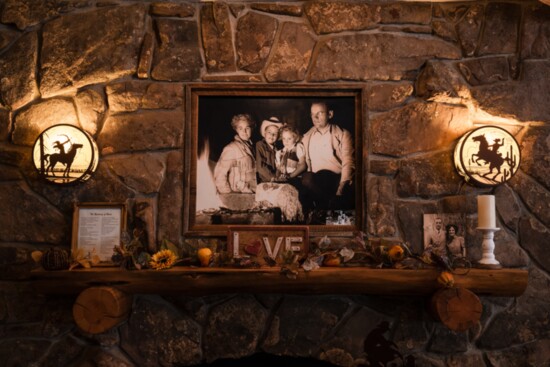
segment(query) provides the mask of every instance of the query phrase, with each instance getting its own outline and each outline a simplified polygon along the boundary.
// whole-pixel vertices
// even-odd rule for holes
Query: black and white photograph
[[[439,214],[424,214],[423,220],[424,240],[424,253],[434,253],[441,256],[456,258],[466,258],[465,229],[465,218],[464,214]]]
[[[189,219],[191,226],[264,225],[294,225],[327,226],[343,230],[355,229],[358,224],[357,211],[361,202],[357,189],[361,180],[357,167],[361,167],[360,158],[362,154],[360,114],[359,91],[320,91],[312,89],[286,95],[284,88],[257,91],[222,89],[215,93],[195,96],[191,99],[196,103],[193,110],[190,145],[196,159],[191,159]]]

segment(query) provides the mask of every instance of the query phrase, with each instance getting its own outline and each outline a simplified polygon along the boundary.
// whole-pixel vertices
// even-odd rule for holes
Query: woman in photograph
[[[450,224],[446,226],[446,243],[449,254],[453,257],[466,257],[466,251],[464,242],[464,238],[458,235],[458,226],[454,224]]]
[[[256,169],[255,158],[251,139],[254,123],[250,115],[246,114],[240,114],[233,117],[231,123],[232,128],[236,131],[233,141],[225,146],[217,163],[214,170],[214,179],[217,190],[220,194],[237,193],[254,193],[256,189]]]

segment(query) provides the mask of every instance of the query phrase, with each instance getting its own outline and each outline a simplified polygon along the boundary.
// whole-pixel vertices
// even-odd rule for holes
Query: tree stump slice
[[[482,311],[482,305],[477,295],[465,288],[445,288],[437,291],[431,298],[431,310],[435,318],[440,321],[448,328],[454,331],[461,332],[465,331],[474,326],[479,322]]]
[[[73,317],[78,327],[84,331],[91,334],[98,334],[106,331],[126,320],[131,309],[133,297],[113,287],[102,286],[88,288],[81,292],[77,298],[73,307]]]

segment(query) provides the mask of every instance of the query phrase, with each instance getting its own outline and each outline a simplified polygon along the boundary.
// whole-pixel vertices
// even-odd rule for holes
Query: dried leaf
[[[312,271],[320,268],[324,258],[324,256],[320,255],[322,256],[309,257],[306,259],[302,265],[302,268],[306,271]]]
[[[341,249],[339,253],[342,258],[343,258],[343,262],[347,262],[351,260],[354,257],[355,253],[354,251],[345,247]]]
[[[91,264],[89,260],[85,259],[84,259],[77,260],[78,263],[85,268],[91,268]]]

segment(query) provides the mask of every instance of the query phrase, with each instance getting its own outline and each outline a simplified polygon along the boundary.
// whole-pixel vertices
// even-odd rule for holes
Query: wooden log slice
[[[132,305],[133,297],[113,287],[102,286],[88,288],[81,292],[77,298],[73,307],[73,316],[76,323],[79,328],[88,333],[95,334],[103,333],[127,319]]]
[[[459,332],[465,331],[474,326],[479,322],[482,311],[482,305],[477,295],[465,288],[446,288],[438,290],[432,297],[430,303],[433,316],[451,330]]]

